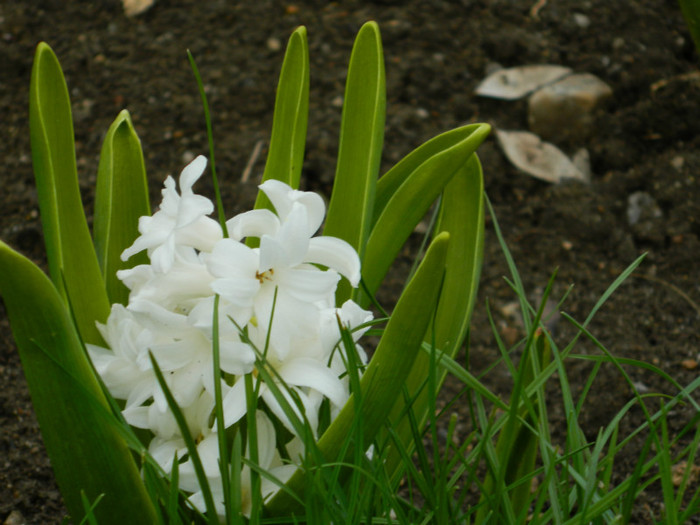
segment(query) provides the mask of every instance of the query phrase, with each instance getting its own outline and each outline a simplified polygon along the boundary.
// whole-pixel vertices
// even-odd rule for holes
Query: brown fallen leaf
[[[475,90],[476,95],[507,100],[515,100],[523,97],[546,85],[562,78],[572,73],[571,68],[555,65],[534,65],[522,66],[499,70],[487,76]]]
[[[539,179],[554,183],[558,183],[564,179],[576,179],[587,183],[587,178],[564,153],[551,143],[544,142],[535,134],[523,131],[508,131],[496,130],[497,139],[509,161],[519,169]]]
[[[144,12],[152,6],[155,0],[122,0],[124,12],[127,17],[132,17],[140,14]]]

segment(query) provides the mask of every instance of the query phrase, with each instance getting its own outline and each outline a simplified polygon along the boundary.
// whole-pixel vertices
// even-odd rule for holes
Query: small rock
[[[72,114],[74,118],[74,121],[79,122],[87,120],[91,117],[93,108],[95,103],[92,99],[85,98],[80,101],[74,104],[72,108]]]
[[[332,100],[331,104],[335,107],[342,107],[344,102],[344,100],[342,96],[338,95]]]
[[[488,75],[475,90],[476,95],[507,100],[516,100],[525,96],[537,89],[561,78],[571,73],[571,69],[566,67],[554,65],[530,65],[498,70]]]
[[[612,48],[616,50],[622,49],[625,45],[625,43],[624,39],[620,37],[616,37],[612,42]]]
[[[577,26],[583,29],[585,29],[589,27],[591,23],[590,19],[587,15],[580,13],[574,13],[573,16],[574,21]]]
[[[573,155],[571,159],[573,163],[585,177],[587,181],[591,182],[590,181],[592,173],[591,170],[590,156],[589,151],[585,148],[579,148]]]
[[[635,240],[661,245],[665,242],[666,234],[662,218],[663,214],[659,206],[652,196],[639,190],[628,197],[627,216]]]
[[[279,39],[274,37],[270,37],[267,41],[267,46],[269,50],[274,52],[278,51],[282,48],[282,44],[280,40]]]
[[[633,386],[636,391],[641,394],[646,393],[650,391],[650,389],[647,385],[642,382],[633,382]]]
[[[430,115],[430,114],[427,109],[420,107],[415,110],[415,114],[418,118],[423,119],[427,119]]]
[[[26,520],[22,514],[17,510],[13,510],[7,517],[3,524],[4,525],[26,525]]]
[[[195,158],[196,156],[192,151],[186,150],[182,155],[181,159],[183,164],[187,165],[192,162]]]
[[[586,73],[572,75],[540,89],[531,95],[528,104],[528,119],[530,130],[547,140],[555,139],[559,142],[581,143],[591,135],[594,129],[595,121],[595,113],[612,94],[612,89],[604,82],[594,75]]]
[[[633,226],[644,220],[660,218],[662,213],[653,197],[647,193],[642,191],[637,191],[628,196],[627,214],[628,224]]]
[[[698,363],[696,360],[692,359],[686,359],[681,362],[681,364],[685,369],[690,370],[694,370],[698,367]]]
[[[677,170],[677,171],[681,171],[685,163],[685,158],[679,155],[673,158],[670,162],[671,166]]]

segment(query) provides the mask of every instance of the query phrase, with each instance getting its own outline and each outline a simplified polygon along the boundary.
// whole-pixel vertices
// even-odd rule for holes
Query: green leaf
[[[298,190],[303,162],[308,118],[309,92],[309,64],[308,47],[305,27],[301,26],[294,31],[289,40],[278,83],[270,145],[262,181],[275,178]],[[259,191],[255,205],[256,209],[263,208],[274,209],[265,195]]]
[[[32,155],[41,215],[51,278],[61,296],[72,305],[77,325],[83,341],[99,344],[102,340],[94,321],[106,321],[110,308],[85,217],[78,185],[70,103],[66,84],[56,56],[47,44],[41,42],[37,47],[32,73],[30,92],[30,124]]]
[[[440,351],[438,358],[454,358],[466,336],[476,296],[483,255],[484,223],[483,176],[481,166],[476,154],[472,154],[467,162],[447,185],[442,194],[441,208],[436,231],[450,233],[450,244],[447,252],[445,277],[435,319],[434,332],[425,335],[425,341],[435,345]],[[421,352],[417,357],[407,380],[408,398],[413,400],[413,411],[421,429],[428,415],[429,405],[428,389],[419,390],[427,378],[430,361],[429,353]],[[400,396],[392,412],[391,419],[394,423],[397,433],[408,450],[412,449],[413,437],[409,422],[405,416],[406,406],[404,398]],[[401,459],[397,450],[392,450],[387,461],[387,472],[395,471]],[[447,373],[443,366],[437,370],[436,384],[438,391]]]
[[[319,441],[318,448],[324,458],[329,461],[344,461],[342,457],[338,458],[346,438],[353,430],[356,416],[361,418],[364,435],[363,443],[370,443],[385,421],[398,396],[422,344],[423,338],[434,315],[438,299],[450,237],[449,233],[443,232],[434,239],[416,273],[407,286],[397,304],[380,342],[360,382],[361,403],[358,416],[354,393]],[[267,508],[273,515],[289,515],[295,507],[295,501],[285,492],[280,492],[268,503]],[[304,492],[305,473],[298,469],[286,486],[298,495]],[[350,459],[354,451],[348,446],[344,455]]]
[[[531,484],[522,480],[532,478],[538,451],[538,436],[531,428],[538,428],[541,407],[534,394],[528,398],[526,390],[543,368],[547,366],[551,359],[551,350],[547,336],[538,328],[527,341],[521,358],[510,400],[510,406],[505,423],[499,434],[496,445],[497,471],[489,469],[484,484],[480,506],[477,515],[476,523],[484,522],[489,512],[494,512],[498,516],[505,511],[501,507],[506,487],[515,486],[507,493],[507,499],[515,515],[524,515],[530,506]],[[488,504],[492,496],[495,502],[493,506]]]
[[[679,0],[680,7],[691,35],[695,44],[696,49],[699,55],[700,53],[700,2],[697,0]]]
[[[147,495],[131,453],[123,440],[79,339],[66,306],[53,285],[38,267],[0,241],[0,292],[5,304],[46,448],[67,507],[74,521],[78,524],[84,513],[81,490],[90,502],[105,494],[93,512],[101,524],[156,523],[155,512]]]
[[[457,133],[443,137],[428,148],[422,149],[420,155],[415,152],[399,163],[395,169],[406,178],[399,184],[400,177],[394,173],[388,173],[391,177],[388,185],[396,189],[392,192],[384,188],[383,198],[386,202],[371,232],[362,264],[362,276],[371,295],[375,293],[402,246],[412,231],[447,184],[465,164],[490,131],[490,125],[480,124],[461,129],[464,134]],[[462,139],[450,145],[457,137]],[[391,192],[391,198],[385,198]]]
[[[386,205],[396,191],[417,168],[432,157],[460,143],[474,134],[484,124],[470,124],[440,134],[427,141],[411,152],[402,159],[380,178],[377,184],[373,217],[373,226],[381,215]]]
[[[337,164],[334,184],[323,235],[333,236],[343,239],[354,247],[362,259],[371,226],[376,186],[383,142],[386,100],[384,64],[379,28],[375,22],[368,22],[360,30],[355,41],[349,65],[345,93]],[[337,294],[337,303],[341,303],[351,295],[348,283],[344,281]]]
[[[135,255],[125,262],[120,259],[121,252],[131,245],[138,235],[138,220],[140,216],[150,215],[148,188],[143,156],[140,141],[133,127],[128,111],[122,110],[109,129],[103,143],[98,170],[93,231],[97,256],[110,303],[128,304],[128,290],[116,276],[117,270],[130,268],[139,264],[148,264],[148,259],[145,252]]]

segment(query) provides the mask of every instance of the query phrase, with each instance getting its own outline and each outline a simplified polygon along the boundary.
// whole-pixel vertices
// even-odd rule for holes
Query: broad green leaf
[[[99,344],[102,340],[94,321],[104,322],[107,318],[110,308],[83,209],[77,177],[72,119],[67,87],[57,57],[46,43],[40,43],[37,48],[32,73],[30,92],[30,124],[32,155],[41,215],[51,278],[61,296],[72,305],[77,325],[83,341]]]
[[[400,171],[407,176],[399,186],[396,181],[400,177],[393,175],[390,183],[395,189],[386,203],[370,234],[362,264],[362,275],[367,288],[371,294],[375,293],[403,244],[432,204],[452,178],[465,164],[490,131],[490,126],[483,124],[476,126],[458,142],[444,149],[436,147],[440,144],[446,146],[450,143],[447,137],[443,137],[444,145],[441,141],[434,144],[437,152],[428,157],[411,171],[403,166]],[[431,145],[431,149],[426,148],[420,156],[416,155],[407,165],[412,165],[433,149]],[[461,135],[456,135],[449,138],[455,138]]]
[[[680,7],[691,35],[695,44],[696,49],[699,55],[700,53],[700,2],[697,0],[679,0]]]
[[[336,173],[324,231],[324,235],[334,236],[345,240],[354,247],[362,259],[371,226],[376,186],[383,142],[386,99],[383,55],[379,28],[375,22],[368,22],[360,30],[355,41],[349,65],[346,84]],[[344,281],[336,294],[339,305],[351,295],[348,283]]]
[[[450,244],[447,252],[445,275],[434,324],[434,332],[426,334],[425,341],[436,346],[442,354],[454,359],[466,336],[476,296],[483,255],[484,225],[483,176],[481,166],[476,154],[472,154],[467,162],[446,186],[442,194],[441,207],[436,231],[450,233]],[[429,368],[430,356],[422,351],[416,359],[406,383],[410,400],[414,399],[412,408],[421,429],[427,417],[429,406],[428,389],[420,390],[426,379]],[[402,396],[393,408],[391,419],[396,426],[396,431],[407,449],[411,450],[412,436],[409,420],[400,418],[405,412],[405,402]],[[400,459],[395,449],[387,459],[387,471],[394,471]],[[445,379],[446,370],[439,366],[437,374],[437,390]]]
[[[88,361],[64,301],[50,281],[38,267],[0,241],[0,292],[5,304],[46,448],[67,507],[75,523],[79,523],[84,511],[81,496],[83,490],[89,501],[95,501],[100,495],[104,495],[94,512],[101,524],[155,523],[155,513],[146,493],[133,457],[120,435],[98,382]]]
[[[476,297],[483,256],[484,230],[484,188],[482,167],[475,152],[446,186],[442,194],[441,208],[436,231],[449,233],[451,240],[446,262],[446,273],[435,322],[436,344],[449,356],[453,358],[461,346],[467,333],[472,312]]]
[[[309,76],[309,64],[308,47],[305,27],[301,26],[294,31],[289,40],[278,83],[270,145],[262,181],[275,178],[298,190],[303,162],[308,118]],[[256,209],[263,208],[274,209],[264,193],[259,192],[255,204]]]
[[[377,183],[373,217],[373,226],[381,215],[386,205],[396,191],[417,168],[432,157],[470,138],[480,141],[484,139],[480,135],[483,124],[470,124],[443,133],[427,141],[411,152],[402,159],[380,178]]]
[[[116,276],[117,270],[130,268],[139,264],[148,264],[148,259],[145,252],[135,255],[125,262],[120,259],[121,252],[131,245],[138,235],[138,220],[140,216],[150,215],[148,188],[143,156],[140,141],[133,127],[128,111],[122,110],[110,127],[103,143],[97,179],[93,233],[97,256],[110,303],[128,304],[128,290]]]
[[[323,457],[329,461],[344,461],[338,457],[345,438],[352,430],[355,417],[361,417],[365,443],[370,443],[387,418],[391,409],[399,395],[421,346],[423,338],[434,315],[438,299],[450,237],[449,233],[443,232],[434,239],[416,273],[406,287],[398,302],[377,348],[360,382],[361,397],[360,414],[355,406],[355,393],[349,400],[318,442],[318,447]],[[288,515],[295,507],[294,499],[284,492],[279,492],[266,507],[274,515]],[[304,489],[305,474],[298,470],[286,485],[295,493],[301,495]],[[351,458],[354,450],[346,450],[346,456]]]

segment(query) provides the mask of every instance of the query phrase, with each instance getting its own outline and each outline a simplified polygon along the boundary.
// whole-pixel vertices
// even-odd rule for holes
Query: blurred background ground
[[[31,164],[27,102],[34,46],[43,39],[53,47],[64,69],[73,104],[79,176],[86,208],[90,214],[100,147],[104,133],[121,108],[128,108],[142,141],[154,205],[164,178],[207,149],[201,106],[184,51],[189,48],[199,63],[212,107],[218,166],[228,215],[250,208],[263,169],[277,80],[287,38],[299,24],[308,27],[311,67],[310,120],[302,186],[329,195],[334,170],[345,73],[354,36],[364,21],[377,20],[382,31],[387,74],[387,118],[382,172],[419,144],[441,132],[465,123],[484,121],[503,129],[526,129],[526,101],[508,102],[475,97],[473,88],[493,68],[550,62],[597,75],[614,90],[608,105],[598,115],[594,134],[575,143],[558,143],[567,154],[586,147],[590,158],[591,182],[553,185],[529,177],[510,166],[492,137],[480,149],[487,193],[533,300],[557,267],[556,298],[575,285],[562,309],[582,321],[610,282],[641,253],[648,252],[645,262],[600,311],[590,329],[613,354],[653,362],[685,385],[697,376],[700,347],[700,133],[698,59],[675,0],[639,0],[505,0],[333,2],[260,0],[253,2],[158,0],[145,14],[126,18],[119,1],[20,0],[0,3],[0,157],[5,165],[0,180],[0,238],[41,264],[45,264]],[[4,310],[0,309],[0,523],[14,510],[33,524],[59,523],[65,512],[42,443]],[[488,218],[482,283],[471,330],[470,369],[479,373],[499,356],[486,315],[487,298],[501,336],[513,343],[523,334],[511,315],[514,298],[503,279],[508,272]],[[631,390],[613,367],[602,370],[581,418],[590,438],[631,398]],[[658,515],[661,501],[652,487],[634,515],[641,524]],[[674,392],[672,387],[653,375],[629,369],[635,383],[652,391]],[[491,388],[507,397],[511,384],[505,369],[496,368],[486,379]],[[632,225],[628,216],[630,196],[644,193],[641,219]],[[239,180],[258,143],[263,149],[247,184]],[[619,459],[620,473],[630,472],[636,458],[634,447]],[[565,321],[559,321],[555,335],[564,345],[574,332]],[[585,381],[588,365],[571,363],[572,380]],[[624,433],[640,423],[635,412],[620,425]],[[679,408],[672,420],[682,427],[690,413]],[[461,385],[448,380],[445,396],[458,392]],[[563,420],[560,405],[548,407],[553,418]],[[460,412],[460,430],[469,429],[468,415]],[[578,352],[594,350],[583,342]]]

